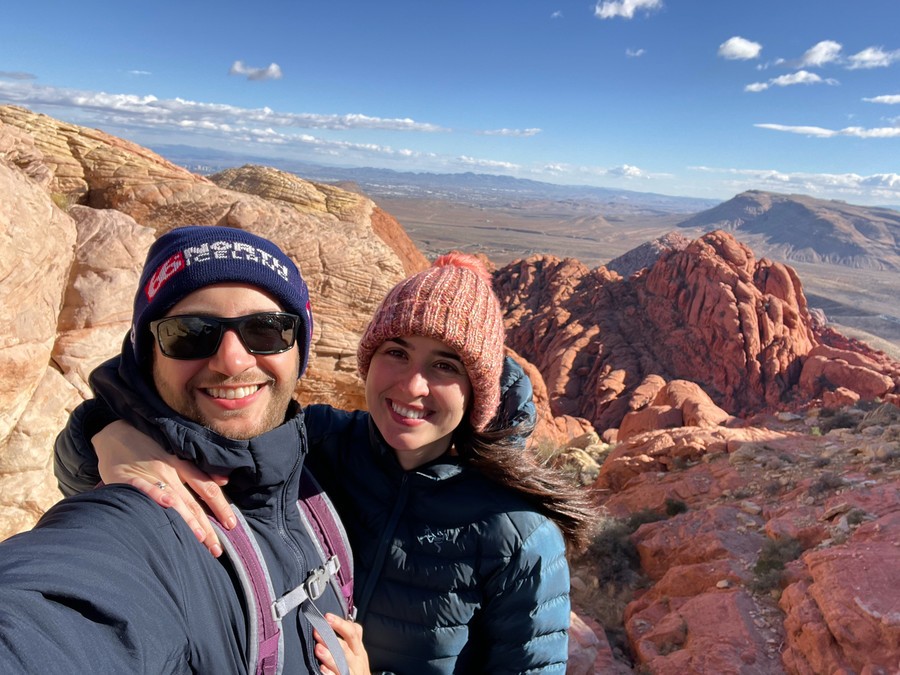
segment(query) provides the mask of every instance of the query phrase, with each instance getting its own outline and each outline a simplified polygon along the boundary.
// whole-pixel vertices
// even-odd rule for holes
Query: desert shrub
[[[672,498],[667,498],[665,501],[665,512],[667,516],[671,517],[685,512],[688,510],[688,506],[684,501]]]
[[[843,478],[830,472],[822,473],[808,488],[808,493],[811,497],[816,498],[820,497],[827,493],[842,487],[845,483]]]
[[[53,192],[50,196],[52,202],[60,209],[65,212],[68,212],[71,206],[70,198],[66,195],[61,193]]]
[[[796,539],[789,537],[778,539],[767,539],[762,548],[753,569],[754,578],[750,584],[751,590],[761,593],[769,592],[780,586],[786,564],[798,558],[803,551],[802,545]]]
[[[820,417],[820,429],[823,434],[833,429],[842,428],[852,428],[856,426],[858,421],[858,417],[853,415],[844,409],[824,418]]]
[[[815,468],[823,468],[831,463],[831,459],[827,457],[820,456],[813,459],[812,462],[812,466]]]
[[[773,497],[777,495],[781,492],[782,488],[781,483],[777,480],[772,480],[764,485],[763,489],[763,493],[769,497]]]
[[[849,510],[846,515],[847,523],[851,526],[855,526],[860,524],[868,518],[867,512],[863,509],[855,507]]]

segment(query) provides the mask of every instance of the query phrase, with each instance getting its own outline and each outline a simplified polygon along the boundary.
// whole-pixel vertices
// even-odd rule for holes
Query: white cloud
[[[23,80],[33,80],[37,79],[36,75],[30,73],[19,71],[0,71],[0,79]]]
[[[663,4],[662,0],[602,0],[595,5],[594,13],[597,18],[606,19],[621,17],[628,19],[632,19],[637,11],[644,11],[648,13],[654,10],[662,8]]]
[[[722,174],[736,178],[725,182],[736,192],[753,189],[801,193],[824,198],[833,198],[894,200],[900,197],[900,174],[892,173],[875,174],[864,176],[855,173],[833,174],[821,174],[801,172],[788,173],[772,169],[748,169],[697,167],[689,167],[690,169],[712,174]]]
[[[805,70],[801,70],[794,73],[784,75],[771,79],[766,82],[759,82],[746,85],[744,90],[748,92],[758,92],[766,90],[773,86],[786,87],[801,84],[807,85],[824,83],[825,84],[834,85],[838,84],[838,81],[830,78],[824,79],[818,75]]]
[[[805,70],[800,70],[796,72],[780,76],[769,81],[772,85],[784,87],[802,84],[837,83],[836,81],[823,79],[818,75]]]
[[[643,56],[645,54],[645,50],[643,48],[639,49],[626,49],[626,56],[630,58],[635,58]]]
[[[277,127],[339,130],[360,129],[424,132],[446,132],[450,130],[433,124],[417,122],[408,118],[381,118],[358,114],[330,115],[307,113],[281,113],[268,108],[244,108],[223,104],[198,102],[181,99],[160,99],[152,95],[113,94],[0,81],[0,98],[25,105],[44,105],[71,108],[94,114],[116,114],[118,124],[147,128],[152,127],[180,127],[186,124],[226,130],[242,127]]]
[[[499,170],[515,172],[521,168],[518,164],[508,162],[475,158],[467,156],[458,156],[457,161],[461,166],[479,168],[493,170]]]
[[[830,40],[825,40],[818,43],[808,50],[803,56],[800,63],[801,67],[820,67],[826,64],[837,61],[840,57],[842,46],[841,44]]]
[[[900,94],[896,94],[894,95],[882,95],[870,98],[863,98],[863,101],[868,102],[885,104],[892,105],[896,104],[900,104]]]
[[[723,58],[730,60],[748,60],[758,58],[762,49],[762,45],[738,36],[734,36],[725,41],[719,46],[718,55]]]
[[[476,133],[480,135],[493,136],[526,137],[531,137],[540,134],[542,130],[539,128],[517,129],[508,129],[504,128],[502,129],[481,131]]]
[[[278,64],[272,63],[268,66],[264,68],[247,67],[242,61],[238,60],[233,63],[229,71],[229,75],[237,75],[246,76],[248,80],[255,81],[282,79],[282,72]]]
[[[626,164],[618,167],[611,168],[606,172],[610,175],[629,178],[646,178],[648,177],[646,173],[638,167]]]
[[[900,50],[896,50],[888,52],[881,47],[869,47],[849,57],[849,69],[868,69],[889,66],[900,59]]]
[[[563,17],[563,15],[562,11],[557,10],[552,13],[551,16],[552,19],[558,19]]]
[[[130,70],[126,72],[130,75],[137,76],[148,76],[152,74],[151,72],[142,70]]]
[[[900,126],[865,129],[861,127],[846,127],[839,130],[835,130],[813,126],[797,126],[765,123],[767,124],[755,124],[754,127],[765,129],[822,138],[842,137],[871,138],[900,138]]]

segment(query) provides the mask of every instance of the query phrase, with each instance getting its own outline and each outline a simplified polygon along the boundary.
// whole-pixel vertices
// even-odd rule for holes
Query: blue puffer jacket
[[[245,673],[251,626],[245,625],[242,594],[227,563],[213,558],[176,514],[160,508],[139,492],[127,486],[113,485],[65,500],[46,513],[35,529],[0,543],[0,672],[185,673]],[[125,355],[96,370],[91,384],[115,414],[174,447],[179,455],[193,461],[206,471],[231,474],[226,492],[243,513],[268,564],[276,597],[297,587],[308,575],[315,545],[302,528],[296,508],[300,472],[307,447],[301,410],[294,404],[284,425],[248,441],[229,440],[178,416],[162,402]],[[317,673],[311,625],[294,610],[283,619],[285,673]],[[84,403],[57,442],[57,451],[78,466],[94,454],[81,429],[97,403]],[[316,603],[322,610],[341,614],[338,597],[329,590]]]
[[[371,667],[404,675],[503,673],[565,673],[569,616],[569,576],[563,537],[556,525],[533,509],[521,496],[486,479],[481,473],[448,455],[412,471],[403,470],[370,421],[368,412],[345,413],[323,405],[306,408],[310,450],[308,464],[339,510],[350,538],[356,564],[355,597]]]

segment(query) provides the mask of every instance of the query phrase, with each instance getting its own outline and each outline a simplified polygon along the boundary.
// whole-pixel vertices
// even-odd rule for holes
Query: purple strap
[[[223,534],[231,542],[233,551],[240,559],[252,587],[252,598],[247,600],[254,602],[258,636],[258,654],[256,675],[274,675],[278,670],[280,628],[271,613],[271,607],[274,601],[269,589],[266,570],[262,566],[259,557],[240,518],[239,526],[232,530],[227,530],[219,525],[219,535]]]
[[[342,533],[342,526],[335,520],[333,506],[326,498],[322,489],[309,471],[304,468],[300,480],[300,498],[297,504],[303,511],[311,527],[315,529],[317,538],[323,543],[326,551],[330,551],[332,555],[336,555],[340,563],[337,578],[343,596],[347,602],[349,616],[353,617],[355,613],[353,602],[353,570],[352,557],[345,545],[345,538]]]

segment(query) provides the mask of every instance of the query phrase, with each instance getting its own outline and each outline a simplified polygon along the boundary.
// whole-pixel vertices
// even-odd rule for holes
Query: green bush
[[[753,568],[754,579],[750,585],[752,590],[762,593],[772,591],[781,585],[784,570],[787,563],[797,559],[803,551],[802,546],[798,540],[789,537],[778,539],[768,539],[763,545],[757,560]]]

